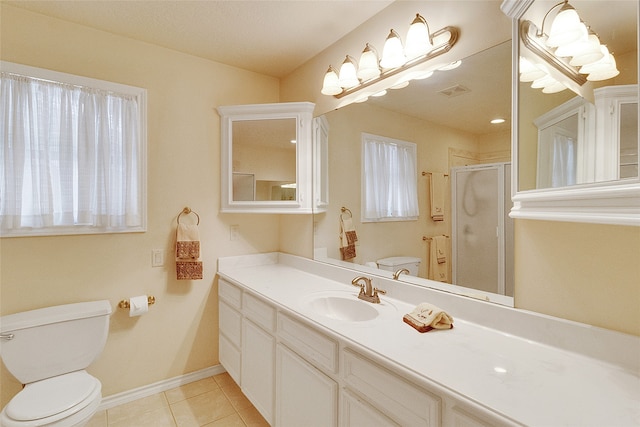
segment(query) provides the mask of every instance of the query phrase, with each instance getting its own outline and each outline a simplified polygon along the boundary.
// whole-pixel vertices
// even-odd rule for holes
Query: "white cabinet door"
[[[380,412],[356,396],[345,389],[341,394],[340,421],[340,426],[351,427],[398,427],[400,426],[385,416]]]
[[[280,427],[329,427],[337,425],[338,411],[338,384],[301,358],[282,344],[278,344],[276,353],[277,359],[276,399],[277,403],[276,414],[276,425]]]
[[[246,318],[242,320],[241,385],[242,391],[269,423],[273,426],[274,388],[275,348],[275,338]]]

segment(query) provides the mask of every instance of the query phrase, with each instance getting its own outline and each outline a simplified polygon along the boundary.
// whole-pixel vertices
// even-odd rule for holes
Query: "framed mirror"
[[[435,72],[430,78],[413,82],[406,88],[388,91],[387,95],[340,108],[324,115],[329,128],[329,184],[331,197],[326,212],[314,215],[314,259],[343,266],[371,275],[392,276],[399,266],[392,258],[409,258],[416,268],[412,275],[402,274],[399,280],[513,306],[512,233],[506,212],[510,210],[511,108],[511,41],[509,37],[509,21],[504,19],[505,41],[463,59],[456,69]],[[368,222],[362,219],[361,199],[363,133],[417,144],[418,197],[419,217],[412,221]],[[355,246],[355,257],[345,260],[340,250],[341,220],[349,218],[359,239]],[[434,278],[431,253],[435,238],[445,237],[447,246],[442,279]],[[432,219],[430,194],[435,173],[444,180],[439,184],[443,194],[444,217],[442,221]],[[488,217],[489,223],[472,223],[468,221]],[[496,118],[506,119],[501,125],[489,123]],[[488,183],[495,196],[490,203]]]
[[[292,103],[222,106],[217,109],[222,117],[221,164],[221,212],[311,213],[312,157],[312,114],[314,103]]]
[[[516,142],[514,152],[514,206],[511,217],[520,218],[633,225],[640,225],[640,180],[638,174],[638,151],[640,146],[638,132],[638,1],[622,1],[577,0],[569,2],[584,23],[613,56],[618,71],[605,75],[588,74],[590,64],[581,65],[577,51],[570,55],[559,46],[549,47],[553,21],[565,3],[543,0],[507,1],[502,4],[503,11],[513,19],[514,49],[514,116],[513,137]],[[556,87],[546,86],[543,80],[549,76],[555,81]],[[547,74],[543,77],[531,75],[541,70]],[[602,61],[609,56],[601,53]]]

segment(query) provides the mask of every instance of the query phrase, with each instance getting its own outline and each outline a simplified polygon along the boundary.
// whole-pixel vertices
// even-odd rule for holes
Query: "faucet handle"
[[[374,287],[373,294],[376,295],[379,293],[382,294],[386,294],[387,292],[385,290],[379,289]]]

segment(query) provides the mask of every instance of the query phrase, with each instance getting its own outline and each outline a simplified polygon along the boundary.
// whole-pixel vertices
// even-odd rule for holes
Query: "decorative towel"
[[[202,261],[199,260],[200,256],[200,243],[197,225],[179,224],[176,231],[176,270],[177,280],[198,280],[203,278],[203,268]]]
[[[198,229],[197,225],[178,224],[176,238],[176,258],[181,259],[196,259],[200,258],[200,242]]]
[[[446,236],[434,236],[431,241],[429,253],[429,266],[428,279],[449,283],[449,264],[448,260],[449,246],[449,238]]]
[[[430,193],[431,217],[433,221],[444,221],[444,204],[445,182],[445,175],[442,173],[431,173],[430,186]]]
[[[355,244],[358,240],[356,232],[351,218],[342,218],[342,215],[340,218],[340,249],[341,255],[343,260],[347,260],[352,259],[356,257],[356,251]]]
[[[420,332],[427,332],[433,329],[439,329],[444,330],[453,328],[453,318],[443,310],[429,303],[421,303],[411,312],[403,316],[403,321],[413,327]]]

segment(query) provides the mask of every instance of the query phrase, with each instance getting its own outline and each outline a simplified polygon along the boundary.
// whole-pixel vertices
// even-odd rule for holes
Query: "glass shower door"
[[[452,235],[452,275],[454,284],[494,293],[504,293],[504,274],[500,273],[504,266],[504,261],[499,255],[503,249],[500,237],[504,213],[501,200],[503,196],[500,183],[503,173],[500,169],[503,165],[479,165],[452,169],[452,187],[454,191],[452,199],[453,226]]]

